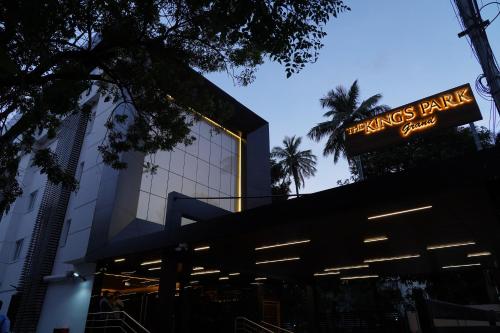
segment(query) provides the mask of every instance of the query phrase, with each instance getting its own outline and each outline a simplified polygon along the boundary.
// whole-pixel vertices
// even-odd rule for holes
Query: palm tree
[[[316,171],[316,157],[311,150],[305,150],[301,151],[299,147],[303,138],[293,136],[291,137],[285,137],[283,141],[283,147],[274,147],[271,153],[271,157],[276,158],[278,163],[282,168],[285,174],[287,174],[289,178],[292,177],[294,181],[297,197],[299,194],[299,188],[306,184],[304,179],[315,175]]]
[[[359,103],[359,87],[356,79],[348,91],[344,86],[337,86],[334,90],[330,90],[325,97],[320,99],[321,107],[328,110],[323,116],[329,118],[327,121],[319,123],[310,130],[307,136],[317,142],[326,137],[328,138],[323,151],[323,155],[327,156],[333,153],[334,161],[336,164],[340,156],[346,156],[345,149],[345,129],[352,123],[389,110],[388,105],[378,105],[382,95],[378,93]]]

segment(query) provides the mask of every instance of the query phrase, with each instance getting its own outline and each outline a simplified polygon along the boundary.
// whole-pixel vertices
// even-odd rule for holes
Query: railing
[[[101,312],[89,313],[87,319],[86,328],[86,332],[116,331],[120,330],[118,331],[125,333],[151,333],[146,328],[124,311],[115,311],[111,312]]]
[[[235,320],[234,332],[236,333],[240,332],[251,333],[276,333],[271,330],[263,326],[244,317],[237,317]]]
[[[261,321],[261,323],[262,325],[267,327],[271,329],[276,333],[282,333],[280,332],[289,333],[294,333],[294,332],[283,328],[263,321]]]

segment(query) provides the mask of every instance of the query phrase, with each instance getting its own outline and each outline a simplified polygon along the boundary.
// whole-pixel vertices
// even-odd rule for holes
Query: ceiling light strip
[[[254,263],[257,265],[266,264],[275,263],[286,262],[291,261],[300,260],[300,257],[289,257],[291,258],[287,258],[272,260],[261,261]]]
[[[444,266],[441,268],[446,269],[459,268],[466,267],[479,266],[482,264],[478,263],[471,263],[473,264],[468,264],[454,265]]]
[[[364,260],[365,263],[367,263],[382,262],[387,261],[402,260],[406,259],[417,258],[421,256],[419,254],[415,254],[413,255],[406,255],[390,257],[373,258]]]
[[[200,246],[202,247],[198,247],[194,248],[194,251],[200,251],[209,250],[210,248],[210,246]]]
[[[154,267],[152,268],[147,269],[150,271],[161,270],[161,267]]]
[[[490,256],[491,254],[491,252],[485,251],[481,252],[477,252],[468,254],[467,257],[475,257],[486,256]]]
[[[329,268],[324,269],[324,271],[338,271],[343,270],[356,269],[369,268],[369,265],[365,264],[361,265],[359,265],[345,266]]]
[[[388,237],[384,236],[380,236],[376,237],[373,237],[367,238],[362,241],[365,243],[369,243],[383,241],[388,240]]]
[[[475,245],[476,243],[473,241],[467,241],[465,242],[460,242],[452,243],[442,244],[427,246],[427,250],[445,249],[446,248],[458,247],[471,245]]]
[[[227,275],[232,276],[238,276],[241,274],[238,272],[233,272],[235,273],[230,273]]]
[[[411,209],[404,210],[387,213],[382,214],[368,217],[368,220],[371,220],[383,218],[398,215],[405,214],[413,212],[425,210],[433,208],[432,207],[432,205],[428,205],[428,206],[419,207]]]
[[[203,271],[199,271],[191,273],[192,276],[199,275],[213,274],[220,273],[220,270],[207,270]]]
[[[339,278],[342,280],[350,280],[363,279],[376,278],[380,277],[377,275],[361,275],[357,276],[349,276]]]
[[[140,265],[143,266],[155,264],[161,263],[163,261],[160,259],[157,260],[147,261],[141,263]]]
[[[341,273],[338,271],[333,271],[329,272],[324,272],[318,273],[314,273],[314,276],[323,276],[334,275],[338,275]]]
[[[119,277],[124,278],[141,280],[146,281],[151,281],[158,282],[159,280],[160,279],[146,278],[138,277],[129,275],[125,275],[108,273],[103,273],[103,275],[108,276]]]
[[[267,277],[257,277],[256,276],[255,281],[258,281],[267,280]]]
[[[123,262],[125,261],[125,258],[116,258],[118,259],[114,259],[115,264],[116,263]]]
[[[256,251],[274,248],[301,244],[308,243],[311,241],[308,239],[305,240],[291,241],[290,242],[273,244],[272,245],[268,245],[255,248]]]

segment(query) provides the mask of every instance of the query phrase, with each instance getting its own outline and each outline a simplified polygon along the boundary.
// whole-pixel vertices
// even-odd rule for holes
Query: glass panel
[[[229,173],[221,172],[221,180],[220,191],[223,193],[227,195],[230,195],[231,193],[231,176]]]
[[[165,214],[166,200],[163,198],[153,195],[151,195],[150,198],[148,212],[148,219],[146,220],[153,222],[161,224],[164,224]]]
[[[199,150],[198,157],[206,161],[209,161],[210,157],[210,143],[206,138],[200,137],[199,140]]]
[[[137,218],[147,220],[147,215],[149,203],[149,193],[144,192],[140,190],[137,213]]]
[[[158,168],[153,176],[151,188],[151,193],[160,196],[164,198],[166,198],[167,191],[168,177],[168,171],[164,170],[165,169]]]
[[[220,195],[219,191],[211,189],[209,189],[209,197],[213,198],[220,197]],[[210,199],[209,198],[208,203],[216,206],[220,206],[220,202],[221,200],[217,198],[218,199]]]
[[[151,189],[151,183],[152,177],[151,172],[144,168],[143,171],[142,177],[140,190],[143,191],[149,192]]]
[[[164,169],[169,170],[170,164],[171,152],[169,151],[158,151],[155,156],[155,158],[154,163],[160,167]]]
[[[234,145],[233,141],[235,141],[234,137],[224,132],[220,134],[222,138],[221,142],[221,146],[226,149],[230,151],[231,151],[231,147],[233,143]]]
[[[219,190],[221,181],[221,172],[219,168],[214,166],[210,165],[209,183],[209,187],[216,190]]]
[[[170,172],[169,175],[168,184],[168,188],[167,193],[175,191],[181,193],[182,189],[182,177]]]
[[[208,197],[208,187],[202,185],[197,183],[196,186],[196,197]],[[204,199],[200,201],[202,201],[206,202],[208,200]]]
[[[233,211],[233,209],[231,207],[231,200],[229,199],[221,199],[220,202],[220,207],[224,209],[229,211]]]
[[[211,142],[216,144],[220,146],[221,146],[222,143],[221,142],[223,130],[219,129],[216,129],[212,130]]]
[[[226,172],[229,173],[231,172],[231,159],[232,153],[226,150],[227,149],[222,149],[221,154],[221,169]]]
[[[212,127],[206,122],[204,121],[200,121],[200,125],[199,130],[200,135],[210,140],[211,136]]]
[[[192,144],[186,146],[185,151],[190,154],[197,157],[198,153],[199,139],[199,135],[192,133],[190,133],[190,136],[196,137],[195,138],[192,143]]]
[[[195,197],[196,195],[196,183],[186,178],[183,178],[183,181],[182,194],[192,197]]]
[[[177,148],[176,148],[172,151],[171,156],[170,171],[177,173],[178,175],[182,175],[183,173],[184,163],[184,159],[185,153]]]
[[[197,164],[197,158],[186,153],[185,158],[184,177],[188,178],[192,180],[196,180]]]
[[[181,220],[181,226],[187,225],[189,224],[196,223],[197,221],[184,217],[182,217]]]
[[[200,160],[198,161],[197,176],[197,182],[202,184],[203,185],[208,186],[209,174],[209,164],[206,162]]]
[[[210,164],[214,165],[215,166],[220,167],[221,161],[221,147],[218,145],[214,143],[211,143],[210,152]]]

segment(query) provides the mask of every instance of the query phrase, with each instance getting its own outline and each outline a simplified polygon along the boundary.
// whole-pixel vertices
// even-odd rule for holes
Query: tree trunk
[[[296,190],[297,198],[299,195],[299,188],[298,183],[295,179],[294,177],[294,181]]]

